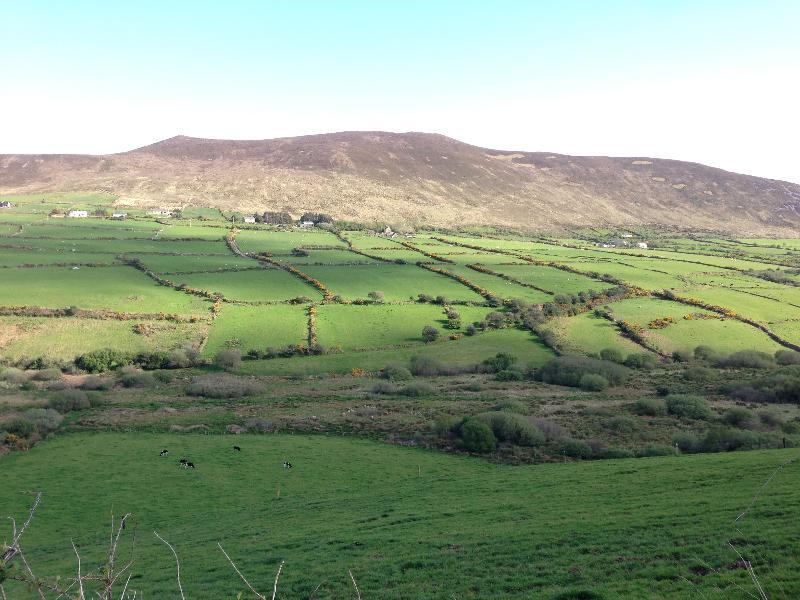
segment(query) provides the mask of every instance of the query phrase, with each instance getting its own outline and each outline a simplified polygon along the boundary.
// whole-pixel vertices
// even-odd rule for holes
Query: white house
[[[637,248],[646,249],[648,248],[648,244],[645,242],[637,242],[636,245]]]
[[[168,217],[172,216],[172,211],[163,209],[154,209],[149,211],[148,212],[149,215],[159,216],[163,216]]]
[[[113,213],[112,215],[112,219],[126,219],[128,215],[127,213]]]
[[[84,218],[88,217],[88,211],[84,210],[70,210],[67,216],[73,218]]]
[[[305,228],[309,228],[314,227],[314,222],[312,221],[304,221],[300,223],[300,227]]]
[[[244,223],[256,223],[256,220],[254,216],[245,216],[244,219]]]

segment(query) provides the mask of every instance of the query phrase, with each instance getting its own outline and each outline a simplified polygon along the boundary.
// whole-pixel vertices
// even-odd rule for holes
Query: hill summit
[[[109,155],[0,155],[0,193],[31,193],[49,191],[105,191],[118,195],[120,205],[175,206],[200,205],[247,211],[282,210],[297,215],[305,211],[323,211],[339,219],[412,225],[494,225],[533,230],[609,225],[661,225],[726,231],[742,235],[796,235],[800,225],[800,185],[734,173],[694,163],[643,157],[581,157],[539,152],[494,150],[473,146],[436,133],[345,132],[253,141],[215,140],[178,136],[127,152]]]

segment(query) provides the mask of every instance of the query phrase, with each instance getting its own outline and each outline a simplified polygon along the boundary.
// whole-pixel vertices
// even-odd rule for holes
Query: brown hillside
[[[119,195],[121,204],[151,206],[207,205],[245,210],[287,210],[296,215],[306,210],[321,210],[341,219],[439,225],[490,224],[539,229],[587,225],[659,224],[725,230],[741,234],[797,235],[800,230],[800,185],[732,173],[694,163],[648,158],[575,157],[555,154],[490,150],[472,146],[440,135],[420,133],[348,132],[256,141],[209,140],[179,136],[122,154],[95,156],[71,155],[0,155],[0,193],[104,190]]]

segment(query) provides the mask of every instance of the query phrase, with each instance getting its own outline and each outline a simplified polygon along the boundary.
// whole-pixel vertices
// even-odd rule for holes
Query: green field
[[[245,374],[282,375],[297,376],[324,373],[348,373],[353,369],[363,369],[369,372],[378,372],[389,363],[405,363],[417,355],[429,356],[450,365],[464,367],[472,365],[500,352],[506,352],[518,357],[521,365],[541,365],[553,357],[553,352],[530,333],[516,329],[501,329],[455,340],[444,339],[433,343],[423,345],[416,343],[400,348],[393,347],[377,350],[336,353],[310,357],[249,361],[244,363],[240,371]]]
[[[293,275],[284,270],[277,268],[263,268],[256,270],[238,271],[234,272],[200,273],[185,275],[176,275],[173,280],[178,284],[184,284],[192,288],[222,293],[226,299],[250,302],[262,302],[287,300],[300,296],[304,296],[315,299],[319,299],[323,296],[317,289],[305,283]]]
[[[431,272],[414,265],[377,264],[364,266],[356,269],[348,266],[304,266],[301,270],[308,275],[321,281],[333,294],[340,295],[348,300],[365,299],[371,291],[383,291],[386,301],[406,301],[415,299],[421,293],[437,296],[441,295],[452,301],[464,301],[483,302],[481,296],[457,282],[443,275]]]
[[[79,355],[100,348],[114,348],[131,353],[199,346],[202,333],[208,326],[204,323],[176,323],[165,321],[126,321],[70,318],[0,317],[0,337],[2,341],[3,355],[11,359],[43,357],[70,360]],[[146,334],[137,334],[133,328],[138,325],[146,327]]]
[[[287,345],[307,342],[307,311],[302,307],[283,305],[255,306],[243,306],[226,304],[214,321],[204,348],[204,355],[213,356],[217,351],[227,348],[237,348],[244,352],[252,349],[279,348]]]
[[[232,438],[224,436],[87,434],[64,436],[3,459],[4,486],[0,487],[1,511],[22,521],[31,498],[23,490],[43,491],[43,502],[25,539],[26,556],[38,573],[70,575],[75,567],[70,540],[80,549],[85,569],[100,563],[107,545],[110,514],[134,513],[123,539],[125,557],[136,531],[136,559],[131,587],[148,597],[174,597],[177,593],[173,556],[153,535],[154,530],[173,544],[181,562],[181,575],[186,597],[229,597],[246,590],[217,547],[218,541],[260,592],[270,590],[278,565],[285,560],[278,596],[303,598],[316,588],[318,598],[353,597],[350,569],[364,598],[553,598],[560,593],[592,590],[597,598],[648,597],[747,597],[755,588],[729,541],[750,560],[768,597],[796,597],[800,592],[796,560],[798,529],[795,509],[800,500],[800,477],[796,463],[778,473],[765,490],[760,488],[778,466],[797,451],[778,451],[516,467],[351,439],[298,436],[238,437],[241,453],[231,452]],[[197,465],[197,470],[180,470],[175,461],[185,455]],[[27,598],[25,591],[8,583],[10,598]],[[733,521],[759,496],[737,529]],[[286,471],[280,464],[288,458],[296,468]],[[170,458],[158,458],[162,447],[170,450]]]
[[[7,269],[2,272],[3,285],[0,289],[0,305],[11,306],[22,306],[29,305],[56,308],[74,306],[85,309],[109,309],[117,311],[140,313],[154,313],[201,314],[207,312],[207,303],[200,299],[159,285],[142,273],[130,267],[83,268],[76,270],[68,267],[46,267],[34,269]]]

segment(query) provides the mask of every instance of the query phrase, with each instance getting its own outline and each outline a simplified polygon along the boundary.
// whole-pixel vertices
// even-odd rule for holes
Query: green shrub
[[[693,355],[689,351],[683,350],[676,350],[671,354],[672,358],[674,362],[684,363],[691,362]]]
[[[381,377],[382,377],[391,381],[407,381],[413,378],[413,376],[409,369],[397,364],[389,364],[381,372]]]
[[[800,352],[789,350],[779,350],[775,352],[774,358],[777,364],[782,366],[793,365],[800,365]]]
[[[717,376],[717,372],[713,369],[701,366],[694,366],[687,369],[683,372],[683,379],[696,383],[707,383],[715,380]]]
[[[562,441],[558,448],[559,453],[568,457],[585,459],[592,456],[592,448],[587,444],[585,442],[573,439],[567,439]]]
[[[752,429],[756,423],[755,415],[750,411],[741,407],[734,407],[727,410],[722,416],[722,420],[727,424],[733,427],[744,429]]]
[[[241,364],[241,352],[237,349],[225,349],[218,351],[214,358],[214,366],[225,371],[234,371],[240,368]]]
[[[508,412],[494,411],[480,414],[475,417],[488,425],[491,429],[495,437],[499,441],[522,446],[534,446],[541,445],[545,440],[544,434],[522,415]]]
[[[419,355],[412,357],[411,362],[410,369],[413,375],[420,376],[435,376],[440,374],[443,370],[443,366],[441,362],[430,356]]]
[[[186,387],[186,393],[191,396],[200,396],[214,398],[228,398],[249,396],[257,394],[262,391],[262,387],[257,382],[247,379],[224,373],[211,374],[194,377]]]
[[[82,382],[79,387],[84,390],[93,390],[97,391],[110,389],[113,385],[113,380],[108,378],[104,378],[92,375],[93,376],[87,376]]]
[[[617,459],[630,458],[634,457],[634,453],[631,450],[624,448],[611,447],[604,450],[598,454],[598,458],[609,459]]]
[[[625,358],[621,350],[617,348],[605,348],[600,351],[600,358],[604,360],[620,364],[624,362]]]
[[[84,354],[78,357],[75,361],[76,366],[85,371],[92,373],[106,372],[132,363],[132,356],[125,352],[114,349],[107,348],[93,351]]]
[[[45,433],[57,429],[64,417],[56,410],[48,408],[34,408],[26,411],[23,417],[31,422],[41,432]]]
[[[633,417],[625,415],[618,415],[604,420],[602,424],[603,428],[609,431],[628,434],[638,431],[641,427],[641,421]]]
[[[751,350],[746,350],[735,352],[725,357],[720,358],[714,363],[721,368],[746,368],[763,369],[775,367],[775,362],[773,357],[767,353]]]
[[[150,373],[144,372],[130,366],[126,366],[121,369],[119,375],[119,381],[125,388],[141,388],[152,387],[156,385],[156,378]]]
[[[496,373],[495,379],[498,381],[520,381],[524,380],[524,374],[520,371],[516,369],[505,369],[507,370],[502,370]]]
[[[690,432],[679,432],[673,436],[672,440],[674,445],[682,452],[690,453],[699,451],[700,445],[700,441],[696,435]]]
[[[783,367],[772,373],[743,385],[738,385],[729,389],[728,393],[735,398],[750,402],[767,402],[800,404],[800,365],[791,365]]]
[[[673,446],[662,444],[652,444],[645,447],[640,456],[649,457],[670,456],[676,454],[676,450]]]
[[[35,424],[30,420],[24,417],[16,417],[5,423],[3,427],[9,433],[22,437],[27,437],[34,433],[36,429]]]
[[[38,381],[52,381],[60,379],[62,374],[60,370],[55,368],[46,369],[37,371],[32,374],[31,379]]]
[[[665,398],[666,407],[668,414],[678,417],[690,419],[703,420],[707,420],[711,418],[712,412],[708,403],[704,398],[698,396],[688,395],[670,395]]]
[[[754,432],[737,429],[714,427],[708,431],[700,445],[702,452],[722,452],[740,450],[747,450],[761,448],[775,447],[779,444],[776,439],[761,435]]]
[[[625,360],[623,364],[628,367],[631,368],[643,370],[653,370],[658,364],[658,360],[656,356],[651,353],[631,353]]]
[[[417,381],[418,382],[413,382],[403,387],[399,392],[403,395],[413,397],[427,396],[435,393],[435,388],[427,382]]]
[[[780,415],[774,412],[770,411],[762,411],[758,413],[758,417],[761,424],[765,426],[770,428],[779,427],[783,424],[783,420]]]
[[[378,381],[371,387],[371,392],[375,394],[394,394],[398,393],[398,387],[394,384],[388,381]]]
[[[587,373],[581,376],[579,383],[580,388],[587,391],[601,391],[605,389],[610,385],[608,381],[604,376],[597,374]]]
[[[488,372],[498,373],[498,372],[511,369],[517,361],[517,357],[510,354],[501,352],[490,358],[484,360],[483,364]]]
[[[491,428],[484,422],[475,418],[469,418],[460,425],[459,432],[460,441],[463,448],[471,452],[486,453],[496,450],[497,440]]]
[[[693,354],[695,359],[707,361],[712,361],[717,359],[719,354],[716,350],[706,345],[700,345],[694,348]]]
[[[667,414],[667,411],[665,403],[663,399],[655,398],[645,398],[637,400],[634,406],[634,412],[639,415],[646,416],[662,416]]]
[[[60,392],[49,401],[49,406],[60,413],[67,413],[76,410],[82,410],[90,407],[90,402],[88,396],[84,391],[77,389],[67,389]]]
[[[26,373],[18,368],[9,367],[2,370],[0,374],[0,379],[12,385],[19,385],[29,380]]]
[[[602,376],[610,385],[623,385],[628,379],[630,375],[630,370],[623,366],[612,362],[577,356],[561,356],[550,361],[537,371],[537,375],[543,382],[574,387],[579,387],[581,378],[586,374],[593,374]]]

